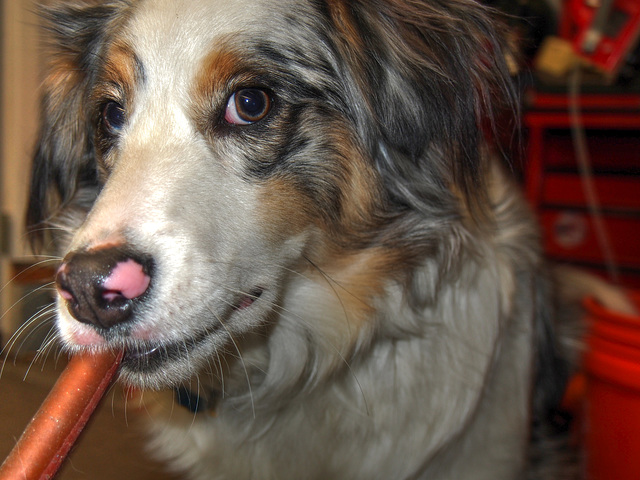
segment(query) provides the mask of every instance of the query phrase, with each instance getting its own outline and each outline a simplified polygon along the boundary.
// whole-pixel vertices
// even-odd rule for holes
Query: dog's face
[[[277,304],[292,270],[302,274],[301,258],[323,247],[320,230],[354,224],[340,197],[349,192],[349,207],[366,217],[377,188],[375,175],[356,148],[353,132],[321,91],[335,87],[329,75],[318,72],[314,84],[279,55],[283,33],[294,27],[286,25],[286,4],[265,6],[259,2],[176,2],[172,0],[140,4],[104,49],[90,92],[94,121],[93,139],[102,190],[87,219],[74,235],[68,251],[85,253],[81,260],[68,258],[59,275],[59,289],[68,297],[60,302],[58,328],[68,346],[126,342],[128,349],[125,370],[152,378],[184,378],[204,364],[234,336],[262,325]],[[123,305],[108,300],[103,276],[109,277],[117,265],[133,260],[144,267],[142,293]],[[88,267],[93,271],[75,287],[73,277]],[[122,292],[121,283],[107,290]]]
[[[124,373],[132,381],[147,386],[162,386],[186,380],[252,331],[265,337],[282,316],[304,328],[326,330],[341,357],[378,326],[367,320],[384,288],[426,258],[443,256],[442,233],[456,227],[479,156],[479,109],[492,81],[491,66],[480,54],[488,39],[476,21],[464,44],[467,58],[451,61],[456,32],[442,32],[436,14],[448,9],[480,9],[468,1],[433,2],[433,29],[445,44],[422,47],[423,60],[417,60],[396,45],[425,39],[399,20],[402,8],[393,2],[207,1],[150,0],[71,8],[50,13],[59,44],[46,81],[42,140],[34,172],[31,224],[40,224],[54,204],[75,211],[65,227],[73,234],[63,247],[66,257],[58,273],[58,329],[68,347],[126,346]],[[324,316],[313,310],[319,294],[310,287],[331,292],[326,316],[341,310],[341,320],[329,328],[310,325]],[[452,68],[468,88],[451,86]],[[295,291],[297,303],[286,302]]]

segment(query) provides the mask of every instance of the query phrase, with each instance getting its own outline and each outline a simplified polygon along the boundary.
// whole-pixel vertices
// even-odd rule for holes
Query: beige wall
[[[34,0],[0,0],[0,17],[2,37],[1,66],[0,156],[0,206],[2,213],[8,217],[10,228],[2,234],[8,237],[8,250],[0,258],[0,329],[6,342],[8,335],[21,321],[19,313],[25,301],[19,298],[25,292],[10,280],[12,261],[33,260],[25,254],[23,221],[26,202],[30,163],[37,123],[37,113],[39,74],[37,19]]]
[[[3,38],[2,47],[2,94],[0,162],[2,184],[1,191],[2,195],[0,204],[11,220],[10,255],[15,256],[23,255],[23,221],[28,181],[28,175],[37,122],[37,104],[39,76],[37,17],[34,13],[34,2],[30,0],[2,0],[2,14],[1,12]]]

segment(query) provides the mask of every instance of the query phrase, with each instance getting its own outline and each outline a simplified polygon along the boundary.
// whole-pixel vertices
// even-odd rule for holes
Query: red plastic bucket
[[[587,479],[592,480],[640,480],[640,317],[609,310],[591,298],[585,300],[590,327],[585,358],[585,370],[587,375],[585,413],[585,438]],[[640,294],[634,294],[631,299],[640,307]]]

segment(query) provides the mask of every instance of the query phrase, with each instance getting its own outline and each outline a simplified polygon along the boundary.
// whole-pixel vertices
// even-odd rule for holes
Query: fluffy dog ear
[[[492,17],[497,15],[473,0],[357,0],[349,2],[341,0],[327,0],[327,7],[337,33],[337,45],[359,87],[362,107],[369,111],[374,125],[362,125],[360,130],[369,135],[367,139],[385,179],[394,179],[396,183],[388,186],[398,201],[425,209],[436,200],[420,187],[439,181],[466,194],[465,198],[482,198],[483,157],[486,151],[486,129],[492,127],[496,103],[506,102],[510,108],[517,104],[503,53],[502,37],[497,34]]]
[[[46,57],[47,65],[42,86],[40,128],[33,161],[29,201],[27,211],[27,229],[33,247],[38,249],[44,239],[45,229],[63,210],[77,203],[79,192],[97,191],[98,186],[91,129],[91,113],[88,107],[89,89],[96,71],[96,65],[109,30],[109,24],[116,7],[88,4],[81,6],[65,6],[42,10],[46,33]],[[87,194],[83,200],[87,204]]]

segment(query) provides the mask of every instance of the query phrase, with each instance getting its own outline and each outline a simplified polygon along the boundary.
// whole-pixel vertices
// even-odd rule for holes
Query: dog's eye
[[[271,107],[271,100],[268,94],[263,90],[255,88],[247,88],[238,90],[232,94],[227,103],[225,115],[225,119],[228,123],[236,125],[248,125],[262,120],[267,114]]]
[[[124,125],[126,117],[124,108],[118,103],[114,101],[110,101],[103,106],[102,117],[104,125],[109,132],[113,134],[117,133]]]

